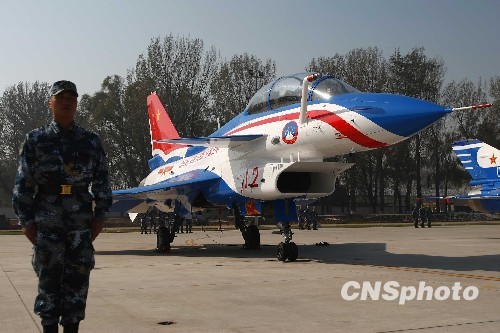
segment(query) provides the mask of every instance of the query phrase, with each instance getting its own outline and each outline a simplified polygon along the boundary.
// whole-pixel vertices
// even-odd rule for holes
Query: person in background
[[[150,220],[149,230],[149,234],[151,234],[152,229],[153,230],[155,234],[157,232],[156,227],[156,218],[158,210],[156,207],[152,207],[150,210],[149,214]]]
[[[190,213],[185,217],[186,229],[186,233],[192,233],[192,221],[193,217],[191,213]]]
[[[414,207],[412,211],[412,216],[415,228],[418,228],[419,218],[419,210],[417,205],[414,205]]]
[[[148,224],[148,218],[146,213],[142,214],[141,214],[140,218],[141,230],[141,234],[147,234]]]
[[[429,228],[433,227],[431,225],[432,215],[432,211],[431,207],[427,207],[426,211],[426,215],[427,227]]]
[[[420,227],[423,228],[425,228],[426,214],[426,208],[422,205],[419,210]]]

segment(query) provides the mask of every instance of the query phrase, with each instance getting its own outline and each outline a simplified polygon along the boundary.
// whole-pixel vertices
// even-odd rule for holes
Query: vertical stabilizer
[[[156,93],[153,93],[148,96],[147,101],[151,138],[152,152],[152,156],[165,154],[166,155],[176,149],[184,147],[184,145],[157,142],[158,140],[167,139],[175,139],[180,138],[178,133],[166,111]]]
[[[500,181],[500,151],[497,149],[477,139],[472,139],[470,140],[460,141],[453,143],[453,149],[455,153],[460,160],[464,167],[470,174],[472,178],[470,185],[475,186],[482,185],[480,186],[494,187],[498,186]]]

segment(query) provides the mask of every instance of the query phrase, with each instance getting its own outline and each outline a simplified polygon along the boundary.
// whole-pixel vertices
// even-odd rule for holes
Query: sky
[[[416,47],[424,47],[427,57],[442,57],[446,67],[445,82],[467,78],[476,83],[479,78],[486,79],[500,75],[500,0],[245,0],[44,0],[0,0],[0,94],[8,87],[23,82],[33,83],[37,81],[51,83],[62,79],[71,80],[77,84],[80,93],[92,94],[99,90],[102,82],[109,75],[126,76],[128,70],[134,68],[140,54],[145,53],[152,39],[169,35],[203,39],[206,49],[214,46],[227,61],[234,55],[246,53],[255,55],[262,60],[272,59],[277,63],[277,77],[303,71],[313,58],[333,56],[337,53],[342,54],[356,48],[378,47],[387,59],[397,48],[404,54]]]

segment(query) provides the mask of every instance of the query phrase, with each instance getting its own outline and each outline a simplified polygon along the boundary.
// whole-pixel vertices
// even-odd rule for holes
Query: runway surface
[[[156,238],[154,234],[142,235],[138,232],[101,234],[95,243],[96,267],[91,276],[91,284],[87,307],[87,317],[81,324],[80,332],[379,332],[500,332],[500,225],[463,225],[416,229],[412,227],[322,228],[316,231],[296,230],[293,239],[299,246],[299,258],[295,263],[281,262],[276,259],[276,246],[283,238],[269,230],[261,230],[262,249],[253,251],[243,250],[240,231],[231,229],[177,235],[170,254],[154,253]],[[31,245],[22,235],[0,235],[0,332],[41,332],[40,319],[32,313],[37,286],[37,280],[31,266]],[[450,289],[458,282],[463,289],[476,287],[479,293],[474,300],[453,300],[451,294],[446,300],[409,300],[402,304],[397,300],[372,299],[347,301],[341,296],[342,288],[351,281],[375,285],[379,280],[382,286],[394,280],[406,292],[423,282],[434,290]],[[328,242],[328,246],[316,246],[320,242]],[[350,288],[347,293],[352,296],[356,289]]]

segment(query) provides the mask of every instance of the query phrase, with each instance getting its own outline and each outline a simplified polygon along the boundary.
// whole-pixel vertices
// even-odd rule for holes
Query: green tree
[[[27,82],[7,87],[0,99],[0,145],[2,153],[0,157],[0,193],[3,202],[10,201],[10,197],[16,172],[20,147],[27,133],[32,130],[47,124],[51,121],[51,114],[48,107],[48,96],[49,85],[44,82],[36,82],[32,84]]]
[[[351,85],[362,91],[378,92],[387,90],[388,78],[388,73],[387,62],[383,56],[381,51],[376,47],[370,47],[365,49],[361,48],[352,50],[343,55],[337,53],[332,57],[322,57],[312,60],[307,68],[308,71],[323,73],[338,77],[342,79]],[[364,152],[355,156],[356,164],[343,175],[346,185],[350,194],[350,211],[356,211],[356,205],[355,199],[357,193],[365,196],[370,203],[374,212],[376,211],[379,203],[382,211],[385,203],[382,195],[385,191],[385,158],[383,153],[375,152]]]
[[[425,55],[425,51],[423,47],[415,48],[403,56],[398,48],[389,59],[389,89],[391,92],[422,99],[436,103],[439,101],[441,87],[444,79],[445,68],[443,60],[439,57],[429,58]],[[417,197],[422,197],[421,172],[421,151],[422,139],[421,134],[417,134],[414,140],[415,144],[414,151],[416,191]],[[411,189],[411,179],[408,179],[407,190]],[[407,141],[406,144],[409,150],[411,146]],[[440,143],[434,143],[435,146]],[[424,138],[428,137],[424,135]]]
[[[219,67],[220,60],[214,47],[206,51],[202,40],[168,35],[162,41],[159,37],[152,40],[145,54],[141,54],[134,69],[129,72],[129,82],[138,82],[140,86],[156,92],[164,104],[168,106],[167,110],[180,135],[185,137],[205,135],[210,133],[215,124],[210,114],[211,90],[212,83]]]
[[[238,114],[242,112],[249,101],[260,87],[275,78],[276,68],[275,62],[269,59],[264,62],[255,56],[245,53],[241,55],[234,55],[230,61],[226,61],[222,63],[212,85],[211,93],[213,102],[212,107],[212,114],[219,119],[221,125],[226,123]]]
[[[332,57],[325,57],[313,58],[307,68],[308,71],[314,72],[318,72],[331,75],[340,78],[361,91],[374,92],[387,91],[388,75],[387,61],[383,56],[383,52],[376,47],[369,47],[367,48],[359,48],[349,51],[344,55],[336,54]]]
[[[477,104],[486,100],[486,92],[485,83],[480,79],[477,85],[468,79],[466,78],[458,82],[453,81],[448,84],[443,91],[442,98],[442,103],[446,105],[455,106],[467,106]],[[466,138],[476,138],[479,133],[479,127],[487,120],[490,109],[482,109],[481,110],[463,111],[454,112],[451,116],[451,120],[449,124],[451,131],[455,132],[457,136],[456,139],[461,137]]]
[[[108,156],[110,167],[111,178],[115,187],[136,186],[148,172],[147,162],[150,155],[149,130],[146,102],[147,94],[133,84],[127,85],[123,78],[115,75],[104,80],[100,90],[92,96],[87,95],[83,96],[79,106],[80,117],[88,121],[87,127],[99,134]],[[142,106],[137,102],[142,99]]]

